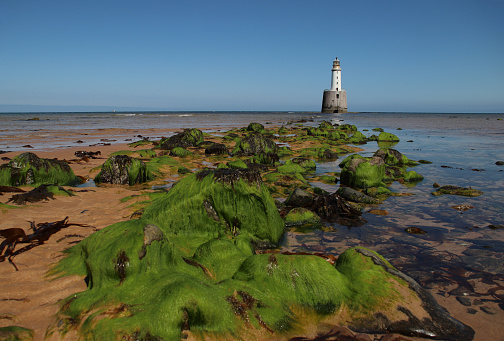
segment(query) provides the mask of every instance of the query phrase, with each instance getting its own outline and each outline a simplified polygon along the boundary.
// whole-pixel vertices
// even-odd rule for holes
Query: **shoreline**
[[[51,237],[46,243],[16,257],[16,263],[21,271],[16,271],[7,261],[0,263],[0,287],[2,291],[0,298],[2,304],[0,326],[18,325],[35,330],[35,340],[43,339],[46,330],[58,308],[57,302],[73,293],[85,290],[86,286],[82,278],[73,276],[47,281],[44,275],[53,263],[64,254],[60,253],[82,237],[71,237],[58,241],[66,235],[77,235],[85,237],[93,233],[93,229],[72,226]],[[139,193],[140,189],[133,186],[102,186],[86,188],[90,192],[79,192],[77,197],[58,197],[54,200],[41,202],[17,209],[10,209],[1,213],[3,228],[19,227],[28,232],[29,225],[28,221],[35,221],[36,223],[58,221],[69,215],[71,223],[88,224],[100,229],[119,221],[127,220],[134,211],[130,206],[132,202],[121,202],[121,198]],[[438,288],[430,288],[440,304],[449,310],[453,317],[471,326],[476,332],[475,340],[497,339],[502,335],[499,323],[504,315],[500,309],[496,315],[485,315],[485,320],[479,315],[468,315],[465,307],[456,301],[455,296],[444,297],[436,295]],[[111,153],[121,150],[136,150],[128,145],[129,141],[117,141],[108,146],[87,146],[81,145],[46,149],[42,151],[34,151],[39,157],[69,160],[76,159],[74,152],[80,150],[101,152],[100,158],[92,159],[87,162],[75,162],[70,164],[76,175],[88,174],[94,168],[101,165]],[[0,156],[11,158],[30,149],[22,151],[10,151]],[[97,130],[93,138],[101,138],[103,131]],[[8,195],[0,196],[0,203],[6,203]],[[137,130],[131,130],[143,136],[152,134]],[[172,133],[182,130],[177,128],[170,131],[163,129],[165,133]],[[6,310],[15,317],[11,319],[5,314]],[[146,132],[156,132],[162,129],[154,129]],[[37,143],[35,137],[31,143]],[[408,338],[415,341],[420,338]],[[8,162],[4,160],[0,164]]]

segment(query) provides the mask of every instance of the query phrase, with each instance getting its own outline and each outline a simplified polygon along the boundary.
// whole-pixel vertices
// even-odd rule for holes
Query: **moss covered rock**
[[[391,133],[383,132],[382,132],[378,135],[378,139],[376,139],[380,142],[399,142],[400,140],[397,136]]]
[[[314,225],[321,225],[321,220],[316,213],[304,208],[299,207],[291,210],[287,214],[284,219],[286,227],[292,227],[296,226],[297,227],[301,226]]]
[[[276,153],[278,147],[274,141],[260,133],[255,132],[251,132],[244,138],[238,142],[233,150],[232,154],[239,155],[248,155],[248,156],[261,154],[264,153]]]
[[[193,153],[184,148],[180,147],[175,147],[172,149],[171,150],[169,155],[171,156],[184,157],[193,155]]]
[[[435,191],[431,194],[437,196],[446,194],[453,195],[465,196],[470,197],[474,197],[479,196],[483,194],[483,192],[475,189],[469,188],[458,187],[458,186],[447,185],[445,186],[440,187]]]
[[[203,142],[204,138],[203,134],[201,130],[194,128],[189,129],[184,129],[184,131],[177,134],[161,141],[159,145],[159,148],[167,150],[170,150],[176,147],[186,148],[189,147],[193,147],[197,146]]]
[[[256,254],[254,246],[264,240],[274,246],[283,236],[284,224],[268,191],[261,182],[259,174],[246,170],[221,169],[213,171],[205,170],[182,179],[167,193],[148,206],[141,218],[117,223],[95,233],[68,250],[53,272],[87,276],[88,290],[72,295],[63,301],[57,320],[45,335],[64,338],[72,332],[82,339],[110,340],[117,339],[155,339],[176,340],[187,337],[184,332],[189,330],[193,336],[228,339],[258,339],[265,332],[272,338],[285,339],[295,335],[308,316],[312,316],[314,321],[336,320],[355,329],[369,325],[374,332],[398,332],[449,339],[469,340],[472,336],[469,328],[448,317],[431,296],[413,281],[400,273],[373,251],[361,248],[349,249],[340,255],[334,266],[323,258],[311,255]]]
[[[34,330],[16,326],[9,326],[7,327],[0,327],[0,340],[9,341],[30,341],[34,339]]]
[[[340,166],[342,168],[340,180],[341,184],[351,187],[360,188],[364,188],[375,187],[383,185],[383,180],[385,177],[385,164],[381,158],[377,157],[366,158],[355,154],[344,159]]]
[[[6,164],[0,166],[0,186],[36,185],[47,184],[74,185],[80,182],[79,178],[75,176],[74,172],[66,162],[54,159],[49,159],[39,158],[36,154],[29,152],[18,155]]]
[[[145,182],[150,180],[154,177],[151,172],[147,169],[147,165],[143,161],[124,155],[114,155],[109,158],[102,166],[100,171],[93,181],[98,184],[104,183],[124,185],[132,185]]]
[[[260,132],[264,131],[264,126],[262,124],[253,122],[248,125],[246,129],[248,131],[256,132]]]

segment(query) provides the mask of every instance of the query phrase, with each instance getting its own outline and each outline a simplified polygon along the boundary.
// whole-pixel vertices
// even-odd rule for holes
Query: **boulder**
[[[379,203],[379,201],[365,194],[355,190],[349,187],[340,187],[336,193],[345,199],[349,201],[368,204],[375,204]]]
[[[264,131],[264,126],[262,124],[258,123],[250,123],[247,127],[246,129],[247,131],[258,132]]]
[[[229,152],[227,148],[224,144],[218,143],[213,143],[205,149],[205,154],[225,155],[230,153]]]
[[[313,212],[307,209],[300,207],[298,207],[291,210],[287,214],[284,219],[286,227],[297,227],[311,225],[321,225],[321,219]]]
[[[60,160],[39,158],[36,154],[29,152],[18,155],[7,163],[0,166],[0,186],[7,186],[36,185],[46,184],[75,185],[81,181],[66,162]]]
[[[114,155],[109,158],[102,166],[100,171],[93,181],[98,184],[103,183],[123,185],[131,185],[145,182],[151,180],[153,176],[150,171],[149,172],[146,165],[143,161],[124,155]]]
[[[260,133],[255,132],[251,132],[244,138],[238,142],[233,150],[232,154],[237,155],[244,155],[248,156],[257,155],[264,153],[276,153],[278,147],[274,141]]]
[[[351,187],[360,188],[366,188],[382,186],[384,182],[382,182],[385,177],[385,164],[382,158],[376,157],[365,158],[359,155],[355,154],[344,159],[340,166],[342,168],[340,180],[341,184]]]
[[[314,201],[314,195],[310,194],[311,193],[306,192],[299,188],[296,188],[289,196],[285,202],[286,207],[287,206],[296,207],[304,207],[304,208],[313,206]]]
[[[176,147],[186,148],[189,147],[195,147],[204,142],[203,134],[201,130],[194,128],[185,129],[181,132],[166,139],[164,139],[158,144],[159,148],[166,150],[170,150]]]

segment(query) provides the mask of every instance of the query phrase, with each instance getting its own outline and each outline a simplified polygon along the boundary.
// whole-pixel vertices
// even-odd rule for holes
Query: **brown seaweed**
[[[54,222],[38,223],[36,225],[34,221],[30,222],[30,227],[34,233],[27,235],[23,229],[19,228],[9,228],[0,230],[0,236],[6,239],[0,244],[0,262],[4,262],[6,258],[15,268],[17,272],[19,270],[12,260],[12,258],[19,254],[27,251],[39,245],[43,244],[54,234],[64,228],[71,226],[92,227],[86,224],[68,223],[68,216],[62,220]],[[16,245],[22,243],[29,244],[15,251]]]

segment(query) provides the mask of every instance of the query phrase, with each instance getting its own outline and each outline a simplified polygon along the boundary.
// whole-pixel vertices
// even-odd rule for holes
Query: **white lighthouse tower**
[[[342,86],[341,77],[341,69],[340,62],[337,57],[333,62],[331,82],[331,88],[324,91],[322,105],[322,113],[338,113],[347,112],[347,101],[346,90],[343,90]]]

